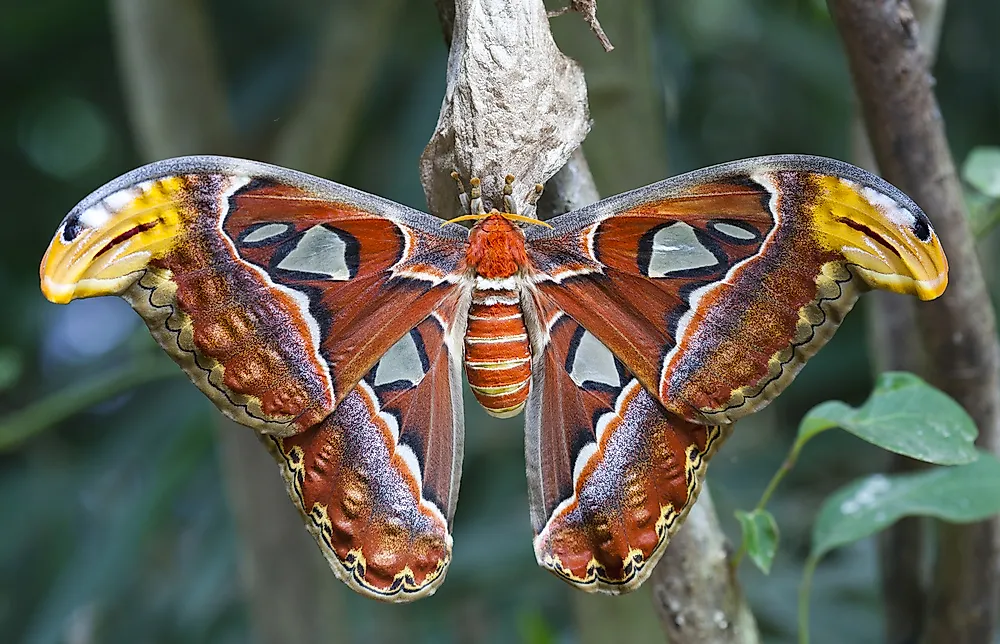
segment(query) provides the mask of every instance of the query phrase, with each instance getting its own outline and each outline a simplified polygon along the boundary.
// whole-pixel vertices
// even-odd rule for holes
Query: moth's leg
[[[511,196],[513,191],[512,187],[515,177],[511,174],[507,174],[505,178],[505,182],[503,190],[503,194],[504,212],[511,214],[518,214],[516,204]]]
[[[534,188],[529,190],[525,197],[525,203],[527,207],[525,214],[537,218],[537,209],[536,205],[542,194],[544,189],[544,185],[540,183],[536,183]]]
[[[470,214],[477,215],[485,215],[486,213],[481,196],[481,181],[477,176],[470,179],[471,190],[470,193],[471,197],[470,210]]]
[[[470,207],[469,198],[466,192],[464,184],[461,179],[460,175],[455,169],[450,175],[453,180],[457,183],[458,189],[458,196],[462,209],[463,214],[470,214]]]

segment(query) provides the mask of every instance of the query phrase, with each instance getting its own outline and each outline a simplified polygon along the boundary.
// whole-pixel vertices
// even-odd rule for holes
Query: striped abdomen
[[[465,367],[470,386],[477,399],[491,416],[508,417],[520,413],[528,396],[531,371],[531,351],[517,291],[511,290],[485,290],[476,289],[473,293],[465,339]]]

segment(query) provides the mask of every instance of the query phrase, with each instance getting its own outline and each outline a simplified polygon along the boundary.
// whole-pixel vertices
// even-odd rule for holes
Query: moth
[[[486,211],[474,187],[467,228],[357,190],[288,169],[232,158],[201,156],[165,160],[132,171],[88,195],[61,223],[40,265],[41,289],[53,303],[104,295],[121,295],[143,317],[155,339],[224,414],[256,431],[274,456],[293,500],[337,577],[362,594],[386,601],[409,601],[435,592],[449,564],[463,449],[462,366],[477,400],[494,416],[525,414],[525,449],[535,553],[539,564],[582,590],[622,594],[644,582],[697,497],[708,461],[737,421],[771,401],[831,336],[862,290],[880,288],[933,300],[947,287],[947,260],[928,218],[913,201],[886,181],[843,162],[811,156],[771,156],[732,162],[678,176],[542,222],[511,212]]]

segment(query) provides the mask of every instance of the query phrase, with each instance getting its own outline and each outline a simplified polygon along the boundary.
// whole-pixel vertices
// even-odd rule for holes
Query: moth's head
[[[515,219],[511,219],[510,213],[502,213],[495,209],[493,209],[474,224],[473,228],[476,232],[480,232],[490,234],[504,234],[520,232],[519,227]],[[520,218],[516,215],[513,216]]]
[[[40,265],[41,289],[46,298],[55,303],[67,303],[74,299],[122,293],[139,277],[151,260],[161,256],[173,245],[180,223],[180,211],[173,197],[179,187],[180,178],[166,178],[153,182],[147,182],[102,195],[100,191],[84,200],[65,217],[49,245]]]
[[[873,176],[864,184],[840,177],[823,176],[818,178],[821,193],[814,211],[822,243],[841,251],[854,272],[870,287],[917,296],[924,301],[934,299],[942,294],[948,283],[948,263],[939,239],[925,213],[910,199],[889,184]]]
[[[520,231],[518,223],[529,225],[536,225],[548,228],[553,228],[550,224],[532,217],[515,213],[501,212],[493,208],[489,213],[468,214],[449,220],[444,223],[453,223],[465,221],[476,221],[472,228],[473,233],[485,232],[490,233],[502,233]]]

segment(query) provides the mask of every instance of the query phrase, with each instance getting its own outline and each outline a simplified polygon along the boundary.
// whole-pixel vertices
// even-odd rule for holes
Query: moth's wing
[[[454,324],[454,308],[441,308],[399,339],[343,400],[335,411],[319,424],[292,437],[261,436],[281,467],[289,494],[338,578],[360,593],[383,601],[408,602],[433,593],[443,580],[452,549],[451,525],[457,498],[462,459],[464,425],[461,380],[461,329]]]
[[[929,299],[939,296],[947,284],[947,260],[926,216],[908,197],[878,177],[842,162],[807,156],[781,156],[745,160],[702,170],[615,197],[552,220],[553,230],[529,227],[527,249],[534,268],[534,295],[539,307],[565,311],[601,340],[668,410],[692,421],[713,424],[733,422],[767,403],[789,383],[801,367],[830,337],[862,289],[881,288]]]
[[[392,202],[298,172],[249,161],[219,157],[188,157],[159,162],[136,170],[99,189],[74,208],[60,226],[40,266],[42,289],[48,298],[61,304],[82,296],[121,295],[143,316],[157,341],[225,414],[265,433],[286,435],[308,428],[329,414],[387,349],[423,319],[455,288],[457,266],[462,257],[467,230]]]
[[[544,327],[533,364],[532,388],[526,406],[526,456],[535,551],[538,563],[582,590],[619,594],[635,589],[646,579],[698,495],[707,462],[724,438],[725,428],[690,422],[668,412],[597,338],[565,313],[557,312],[539,320]]]

